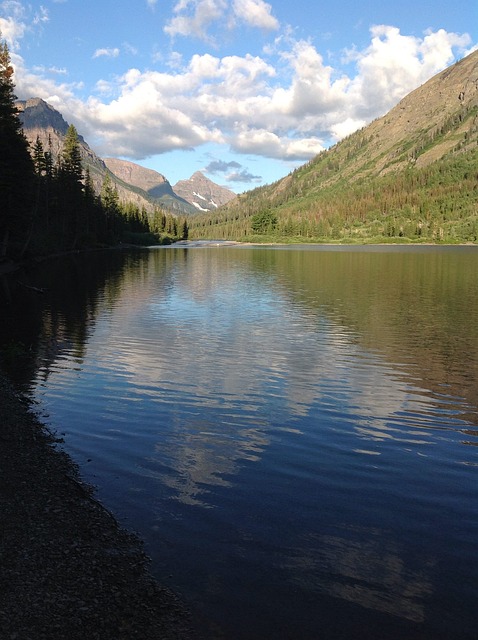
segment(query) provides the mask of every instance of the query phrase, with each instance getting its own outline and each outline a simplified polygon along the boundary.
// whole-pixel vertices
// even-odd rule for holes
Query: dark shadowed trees
[[[28,143],[23,133],[15,104],[14,84],[12,79],[13,73],[8,47],[5,42],[0,42],[0,259],[5,257],[11,243],[23,243],[17,232],[31,226],[31,219],[34,213],[33,209],[34,171],[33,162],[28,149]]]

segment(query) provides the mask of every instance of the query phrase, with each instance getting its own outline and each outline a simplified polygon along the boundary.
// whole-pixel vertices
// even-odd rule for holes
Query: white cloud
[[[92,57],[95,59],[95,58],[102,57],[108,57],[115,58],[119,56],[120,52],[121,51],[117,48],[100,48],[95,51]]]
[[[462,50],[471,42],[469,36],[450,33],[441,29],[436,32],[428,32],[421,38],[401,34],[399,28],[379,24],[371,29],[372,40],[370,45],[362,52],[353,52],[352,56],[355,60],[359,72],[352,81],[347,94],[351,104],[355,106],[355,116],[368,120],[384,113],[408,93],[454,61],[453,47]]]
[[[14,0],[7,0],[0,3],[0,10],[4,17],[0,16],[0,28],[1,36],[7,43],[11,53],[19,48],[19,42],[23,37],[27,28],[26,17],[26,13],[22,4]]]
[[[322,143],[318,138],[311,138],[291,139],[286,136],[282,137],[268,130],[262,129],[254,129],[241,126],[238,131],[233,134],[229,141],[231,148],[238,153],[258,155],[276,159],[296,160],[300,160],[313,157],[325,148]]]
[[[217,23],[222,30],[235,29],[241,24],[268,31],[279,29],[279,21],[271,14],[272,6],[263,0],[232,0],[232,4],[229,0],[178,0],[173,10],[175,15],[164,28],[165,33],[172,37],[178,36],[189,37],[195,37],[211,43],[216,40],[209,30]]]
[[[371,42],[364,50],[347,53],[354,60],[357,71],[354,76],[348,76],[325,64],[321,55],[311,43],[304,41],[283,41],[275,64],[253,55],[216,57],[209,54],[193,55],[188,64],[165,73],[132,69],[116,81],[116,85],[103,83],[102,88],[116,96],[109,101],[92,96],[86,105],[76,104],[75,117],[84,121],[91,134],[109,155],[123,155],[138,159],[173,149],[186,149],[208,142],[227,143],[235,152],[273,158],[307,160],[329,145],[384,113],[406,94],[452,60],[454,48],[466,46],[469,38],[440,31],[427,33],[421,38],[402,35],[397,28],[378,25],[371,30]],[[285,64],[288,68],[280,81],[279,68]],[[182,0],[181,7],[192,1]]]
[[[354,119],[349,117],[344,120],[331,125],[330,129],[332,136],[333,140],[339,140],[344,138],[361,128],[365,126],[366,122],[365,120]]]
[[[178,35],[183,36],[193,36],[207,41],[211,39],[208,34],[208,29],[211,24],[223,17],[227,8],[227,4],[226,0],[179,0],[173,10],[175,15],[165,27],[164,30],[169,36],[174,37]]]
[[[271,14],[272,6],[262,0],[233,0],[232,8],[236,17],[250,26],[268,30],[277,30],[279,27],[279,21]]]
[[[38,10],[34,17],[33,22],[36,25],[50,21],[49,20],[49,16],[48,11],[45,7],[41,5]]]
[[[101,102],[98,98],[90,98],[87,104],[80,107],[82,111],[79,115],[93,135],[99,135],[98,143],[100,150],[107,150],[111,153],[138,159],[173,149],[189,149],[209,141],[224,142],[220,132],[196,121],[184,110],[177,109],[174,105],[174,89],[166,86],[166,77],[162,74],[142,74],[137,70],[130,70],[122,79],[122,91],[118,98],[108,103]],[[183,79],[179,79],[180,83],[184,84]],[[162,87],[166,89],[163,96]]]
[[[66,69],[66,68],[51,67],[47,68],[42,66],[37,66],[31,70],[35,73],[43,73],[47,72],[58,75],[67,75],[68,73]]]
[[[171,52],[164,71],[130,69],[117,76],[97,80],[94,91],[85,99],[78,97],[79,84],[60,82],[60,75],[67,70],[57,69],[53,80],[51,70],[28,70],[18,52],[19,43],[35,22],[32,10],[29,15],[21,3],[12,0],[1,4],[5,17],[0,18],[0,29],[9,44],[15,69],[16,93],[21,97],[40,96],[57,107],[68,121],[74,123],[91,145],[102,155],[130,157],[137,160],[177,149],[190,149],[206,143],[225,144],[238,153],[296,161],[307,160],[329,145],[383,114],[408,93],[454,60],[454,52],[464,53],[470,42],[470,37],[440,30],[426,32],[422,37],[403,35],[397,27],[378,25],[371,28],[369,44],[361,50],[354,49],[344,53],[348,62],[347,73],[327,63],[312,42],[293,39],[291,29],[286,29],[261,54],[215,56],[210,53],[195,54],[186,59],[183,53]],[[215,21],[233,16],[236,22],[266,30],[278,27],[269,4],[261,0],[178,0],[174,8],[174,16],[165,29],[171,35],[200,35],[205,39],[211,37],[209,30]],[[92,57],[119,57],[119,48],[99,48]],[[136,53],[131,46],[123,45],[125,51]]]

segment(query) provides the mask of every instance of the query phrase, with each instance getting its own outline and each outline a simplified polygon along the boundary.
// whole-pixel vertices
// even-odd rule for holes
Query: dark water
[[[19,276],[5,284],[0,327],[5,359],[18,383],[29,389],[46,421],[65,436],[65,446],[81,466],[84,478],[98,486],[99,498],[144,539],[158,579],[177,590],[194,609],[208,638],[247,639],[350,639],[477,638],[478,609],[478,248],[268,248],[199,246],[166,248],[134,253],[97,253],[44,264],[40,271]],[[43,295],[23,285],[49,288]]]

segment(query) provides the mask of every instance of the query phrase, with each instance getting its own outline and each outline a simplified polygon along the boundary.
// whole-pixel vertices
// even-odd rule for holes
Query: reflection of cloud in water
[[[158,442],[155,448],[159,455],[162,466],[166,464],[169,468],[168,473],[155,472],[165,485],[175,490],[177,499],[186,504],[194,504],[207,507],[207,496],[212,486],[230,487],[230,482],[224,479],[237,473],[238,462],[246,460],[254,462],[260,459],[260,455],[271,440],[264,436],[259,429],[239,427],[230,436],[222,431],[210,431],[215,426],[205,421],[192,418],[184,426],[184,435],[170,444]],[[178,431],[182,431],[179,424]]]
[[[280,429],[296,432],[305,429],[320,430],[325,418],[331,422],[340,414],[340,427],[374,446],[356,445],[357,450],[376,452],[381,442],[393,440],[415,446],[429,443],[425,423],[416,418],[421,402],[427,402],[407,380],[406,376],[358,346],[355,334],[318,310],[313,313],[293,302],[271,276],[258,278],[258,274],[244,267],[224,268],[224,263],[205,255],[174,263],[174,268],[165,274],[150,268],[139,288],[134,279],[126,280],[112,317],[108,314],[99,318],[89,349],[106,354],[130,379],[130,397],[155,403],[172,425],[175,436],[158,445],[175,473],[164,473],[164,482],[177,490],[184,501],[197,501],[209,485],[216,486],[226,482],[225,477],[236,473],[238,460],[258,459],[274,433]],[[413,404],[414,419],[406,425],[403,418]]]
[[[314,591],[324,592],[330,596],[348,601],[372,610],[390,614],[416,622],[423,622],[425,618],[425,605],[433,591],[433,573],[436,562],[430,558],[422,558],[413,564],[415,568],[411,569],[404,565],[402,550],[384,539],[375,531],[368,531],[366,540],[355,541],[335,536],[316,536],[308,535],[304,541],[304,548],[294,548],[285,562],[285,568],[290,570],[291,580]]]

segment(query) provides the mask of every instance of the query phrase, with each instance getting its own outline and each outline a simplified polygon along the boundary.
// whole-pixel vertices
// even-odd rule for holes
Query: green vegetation
[[[110,177],[106,176],[100,196],[95,193],[89,170],[83,171],[77,131],[72,124],[68,129],[61,154],[54,164],[51,148],[45,149],[38,137],[31,151],[23,133],[15,104],[13,70],[7,45],[3,42],[0,46],[0,261],[8,258],[19,259],[34,255],[43,255],[86,248],[116,245],[121,242],[138,244],[169,243],[188,236],[188,223],[158,208],[151,214],[131,204],[122,204]]]
[[[478,94],[471,89],[456,95],[456,83],[446,84],[457,73],[461,84],[471,74],[478,52],[473,54],[411,94],[385,116],[345,139],[276,183],[246,192],[218,210],[180,219],[158,208],[151,212],[132,204],[120,202],[112,176],[107,174],[99,196],[94,190],[90,169],[82,166],[78,137],[74,126],[69,127],[62,152],[54,164],[51,147],[46,149],[38,138],[30,151],[15,109],[11,66],[7,46],[0,46],[0,258],[44,254],[87,247],[107,246],[123,242],[138,244],[171,243],[179,239],[228,239],[256,242],[329,242],[343,243],[408,242],[477,243],[478,236]]]
[[[191,218],[190,238],[222,238],[259,242],[335,242],[339,243],[414,242],[474,243],[478,241],[478,95],[474,81],[478,51],[427,82],[405,98],[385,116],[349,136],[278,182],[246,192],[213,214],[205,213]]]
[[[291,242],[404,242],[476,242],[478,238],[478,145],[465,153],[450,154],[441,160],[420,169],[412,166],[395,173],[370,177],[350,183],[343,181],[315,190],[308,184],[311,172],[301,168],[286,178],[286,187],[279,191],[273,185],[256,189],[242,195],[229,206],[211,216],[206,214],[192,218],[190,224],[190,237],[199,238],[211,237],[264,242],[270,241]],[[267,224],[266,215],[275,220],[274,224]]]

